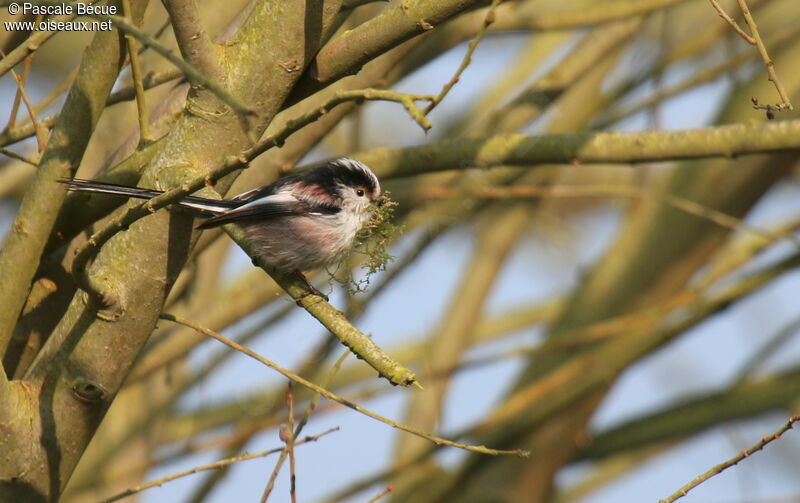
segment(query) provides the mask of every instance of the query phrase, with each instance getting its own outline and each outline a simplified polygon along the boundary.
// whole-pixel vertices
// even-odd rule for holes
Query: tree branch
[[[202,72],[217,79],[221,78],[219,61],[215,52],[213,44],[204,28],[200,19],[195,0],[165,0],[164,5],[169,15],[175,36],[183,57]]]
[[[112,22],[119,30],[136,38],[143,44],[152,49],[182,71],[192,83],[205,87],[238,114],[244,117],[251,115],[255,112],[243,104],[214,80],[205,74],[188,61],[177,56],[169,49],[152,36],[138,28],[124,17],[115,15],[97,14],[90,15],[97,19]],[[31,3],[39,5],[61,5],[65,4],[75,6],[77,2],[70,0],[37,0]],[[208,63],[207,58],[203,56],[201,60]],[[191,46],[200,45],[199,41]],[[191,36],[186,33],[182,32],[182,35]],[[2,2],[6,6],[10,2]],[[183,29],[188,32],[188,27]]]
[[[737,0],[742,12],[745,20],[750,30],[761,57],[766,67],[768,75],[768,80],[773,83],[781,100],[777,108],[783,109],[794,110],[789,98],[775,71],[773,62],[768,53],[765,45],[758,30],[756,23],[749,9],[745,0]]]
[[[424,33],[450,18],[479,3],[479,0],[442,0],[435,2],[401,2],[390,5],[380,14],[353,29],[344,31],[326,44],[315,57],[313,65],[300,81],[288,100],[289,104],[295,103],[347,75],[357,73],[364,64],[414,36]]]
[[[733,466],[756,452],[761,450],[768,444],[780,438],[784,433],[793,428],[794,424],[800,421],[800,415],[796,415],[789,419],[786,424],[774,433],[763,437],[759,442],[730,459],[713,467],[706,472],[700,475],[682,487],[677,491],[665,499],[660,500],[660,503],[672,503],[676,500],[686,495],[689,491],[707,480]]]
[[[135,37],[127,33],[125,37],[127,43],[131,72],[135,94],[139,125],[140,130],[139,139],[139,144],[144,145],[154,140],[151,136],[148,109],[145,97],[144,91],[142,71],[139,57],[139,53]],[[122,0],[124,12],[127,17],[132,18],[130,0]]]
[[[598,432],[584,448],[577,453],[574,461],[597,460],[621,453],[643,449],[658,443],[680,440],[700,433],[721,424],[753,417],[769,412],[789,409],[800,390],[800,369],[795,368],[784,373],[763,378],[757,381],[744,383],[716,392],[688,398],[681,402],[632,420],[606,431]]]
[[[289,99],[288,103],[294,103],[345,76],[357,73],[366,62],[409,39],[432,29],[459,14],[485,19],[486,11],[469,9],[480,3],[474,0],[443,0],[436,2],[416,2],[409,8],[406,2],[401,2],[387,8],[379,15],[353,29],[339,34],[324,46],[316,56],[312,67],[303,77]],[[579,9],[565,10],[561,6],[551,9],[542,9],[537,2],[507,2],[499,6],[496,13],[498,24],[509,22],[533,30],[576,28],[608,22],[646,13],[680,3],[687,0],[614,0],[591,6],[584,6]]]
[[[4,75],[28,56],[34,52],[59,31],[40,31],[38,30],[33,33],[22,43],[0,60],[0,76]],[[76,13],[57,16],[51,19],[56,23],[72,21],[76,17]],[[2,5],[7,6],[11,2],[3,2]]]
[[[254,359],[280,373],[292,381],[324,397],[392,427],[426,439],[437,445],[446,445],[477,453],[492,455],[501,455],[505,454],[523,457],[528,457],[528,452],[519,450],[498,450],[480,446],[469,445],[438,437],[427,432],[413,428],[397,422],[364,408],[309,381],[271,361],[207,328],[196,325],[190,321],[182,319],[170,314],[164,313],[161,318],[188,326],[207,336],[211,337],[228,346]]]
[[[452,78],[445,84],[441,90],[424,110],[426,116],[443,100],[455,84],[459,81],[461,76],[471,62],[473,53],[484,36],[488,28],[496,20],[495,10],[502,0],[493,0],[484,20],[474,39],[468,45],[467,51]]]
[[[0,132],[0,146],[4,146],[12,144],[33,136],[36,132],[34,125],[29,123]],[[156,75],[148,74],[142,78],[143,89],[147,90],[177,79],[184,75],[182,71],[178,69],[164,71]],[[110,94],[105,106],[109,106],[134,99],[136,96],[136,91],[133,85],[120,89]],[[52,127],[57,121],[61,114],[57,113],[39,120],[42,126],[46,128]]]
[[[232,225],[223,227],[230,237],[252,258],[254,263],[266,271],[299,305],[305,309],[334,335],[358,357],[366,362],[376,370],[380,376],[385,378],[395,385],[406,386],[414,385],[421,387],[414,373],[390,357],[368,337],[351,324],[344,314],[317,295],[308,295],[306,284],[293,275],[279,272],[264,261],[256,246],[248,240],[241,229]]]
[[[748,43],[752,45],[756,45],[756,40],[742,29],[734,19],[729,16],[719,4],[716,0],[710,0],[710,2],[714,8],[718,13],[719,17],[726,21],[734,30],[738,34]]]
[[[26,193],[11,230],[0,252],[0,270],[4,271],[0,287],[0,297],[5,300],[0,308],[0,354],[4,353],[18,316],[24,304],[43,249],[48,239],[66,193],[66,188],[55,182],[60,179],[71,178],[80,161],[124,60],[124,47],[117,30],[97,32],[82,61],[81,68],[64,106],[61,117],[51,134],[32,185]],[[147,1],[134,1],[137,19],[139,20]]]
[[[752,124],[734,124],[693,130],[636,132],[632,133],[595,132],[558,134],[530,137],[519,134],[500,135],[486,138],[463,138],[439,141],[424,145],[404,148],[379,148],[352,155],[358,160],[370,166],[380,178],[395,178],[447,170],[501,166],[516,166],[533,167],[549,164],[639,163],[720,157],[732,158],[740,155],[800,151],[800,119]]]
[[[42,494],[44,500],[58,497],[156,324],[159,313],[198,236],[192,229],[190,219],[184,215],[160,213],[135,223],[125,234],[109,241],[92,263],[92,275],[121,302],[113,322],[98,317],[100,307],[81,292],[75,294],[48,339],[23,377],[41,411],[50,421],[41,421],[48,447],[60,455],[54,458],[45,449],[44,442],[36,443],[30,468],[16,485]],[[258,38],[236,46],[226,46],[228,60],[236,63],[230,73],[234,78],[228,84],[232,94],[259,112],[252,120],[252,135],[261,135],[301,73],[288,73],[277,63],[296,58],[301,69],[306,67],[305,57],[317,51],[317,37],[339,10],[339,0],[321,0],[311,10],[301,3],[278,0],[256,0],[251,18],[259,26]],[[236,114],[210,90],[195,86],[189,93],[187,112],[180,115],[152,163],[145,169],[139,183],[146,187],[174,187],[207,172],[251,145],[252,141],[242,130]],[[287,29],[263,31],[270,15],[281,19]],[[232,176],[220,181],[216,189],[224,194],[236,177]],[[203,194],[213,197],[214,190],[207,189]]]
[[[154,487],[159,487],[168,482],[190,475],[198,473],[202,471],[213,470],[227,466],[234,463],[268,456],[282,451],[284,448],[274,448],[269,450],[252,453],[247,453],[234,457],[221,460],[163,477],[152,481],[126,490],[109,498],[103,500],[102,503],[111,503]],[[309,436],[295,442],[294,445],[300,445],[311,442],[315,442],[320,438],[328,434],[339,430],[339,427],[333,427],[318,434]]]
[[[726,21],[734,30],[738,34],[748,43],[756,46],[768,72],[768,80],[773,83],[781,100],[776,106],[766,105],[759,105],[758,100],[753,97],[753,101],[756,109],[763,109],[767,110],[768,117],[772,119],[771,114],[775,110],[779,111],[783,109],[793,110],[793,107],[788,96],[775,71],[773,62],[769,56],[754,19],[745,0],[737,0],[745,21],[750,30],[751,34],[746,33],[738,24],[737,22],[726,13],[716,0],[710,0],[711,4],[717,11],[720,17]]]

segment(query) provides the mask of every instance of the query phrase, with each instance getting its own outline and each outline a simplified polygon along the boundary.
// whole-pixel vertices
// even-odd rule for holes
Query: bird
[[[306,292],[326,297],[308,283],[303,273],[333,265],[339,262],[351,248],[357,234],[370,219],[375,205],[380,203],[381,189],[378,177],[364,164],[351,158],[341,157],[230,198],[218,200],[194,196],[185,197],[176,204],[193,212],[196,216],[207,218],[196,227],[207,229],[229,224],[239,225],[250,240],[255,243],[259,256],[270,266],[282,272],[298,274],[310,289]],[[62,180],[71,191],[88,192],[140,199],[150,199],[164,193],[157,190],[78,179]]]

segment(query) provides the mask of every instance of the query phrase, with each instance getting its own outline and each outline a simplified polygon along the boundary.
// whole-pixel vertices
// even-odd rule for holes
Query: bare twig
[[[292,389],[292,381],[289,381],[285,397],[288,413],[288,424],[281,424],[279,428],[279,436],[285,445],[280,457],[273,470],[266,486],[262,494],[261,503],[265,503],[274,487],[275,482],[282,466],[284,460],[288,455],[290,462],[290,494],[292,503],[296,503],[296,499],[294,447],[294,413]]]
[[[292,454],[288,442],[275,466],[262,496],[261,502],[264,503],[268,498],[278,474],[287,457]],[[294,439],[297,439],[308,421],[311,414],[316,408],[321,395],[318,393],[314,393],[305,410],[298,425],[292,434]],[[338,371],[349,353],[347,350],[340,357],[323,379],[320,387],[327,389],[330,382],[333,377]],[[287,432],[281,431],[282,439],[285,437]],[[293,423],[293,418],[290,414],[290,423]],[[294,476],[291,481],[294,483]],[[291,380],[289,384],[291,387]]]
[[[0,153],[7,156],[21,161],[34,166],[38,166],[38,160],[30,158],[21,154],[12,151],[4,148],[0,148]]]
[[[238,462],[263,457],[283,451],[283,448],[274,448],[269,450],[253,453],[246,454],[195,467],[191,469],[163,477],[135,487],[130,488],[103,501],[102,503],[111,503],[153,487],[160,486],[168,482],[203,471],[217,469]],[[294,444],[299,445],[311,442],[315,442],[321,437],[339,430],[339,427],[334,427],[312,436],[308,436]]]
[[[125,37],[130,59],[131,72],[136,98],[137,111],[140,130],[139,144],[143,145],[155,139],[151,136],[147,104],[145,98],[141,67],[139,57],[140,53],[134,36],[126,33]],[[122,0],[123,10],[125,15],[131,18],[131,9],[130,0]]]
[[[3,75],[25,58],[37,50],[54,35],[60,31],[54,30],[36,30],[25,40],[0,60],[0,76]],[[70,14],[55,16],[50,19],[56,25],[64,22],[68,22],[76,17],[74,8]],[[8,6],[11,2],[3,2],[0,5]],[[93,2],[86,2],[89,4],[95,3]]]
[[[290,495],[292,503],[297,503],[296,492],[296,463],[294,449],[295,436],[294,431],[294,410],[293,403],[292,386],[290,381],[286,396],[287,408],[289,412],[289,421],[287,429],[281,429],[281,438],[286,444],[289,456],[290,464]]]
[[[440,92],[423,111],[426,116],[442,101],[459,80],[462,74],[471,63],[473,53],[484,36],[489,26],[494,23],[496,16],[495,9],[503,0],[493,0],[491,5],[484,19],[483,24],[472,41],[468,45],[468,49],[461,63],[452,78],[445,84]]]
[[[719,4],[716,0],[710,0],[711,4],[717,11],[719,16],[723,19],[747,42],[752,45],[756,45],[756,40],[751,36],[744,31],[733,18],[729,16]]]
[[[31,124],[21,124],[13,128],[4,130],[0,135],[0,146],[6,146],[28,138],[32,136],[36,133],[35,127]],[[179,69],[165,71],[156,75],[148,74],[143,77],[142,82],[144,89],[147,90],[173,80],[180,78],[184,74]],[[135,98],[135,90],[133,86],[123,88],[110,94],[106,103],[106,107],[122,102],[131,100]],[[56,113],[39,120],[40,124],[44,127],[49,129],[54,126],[60,114]],[[45,108],[61,91],[52,93],[41,103],[35,106],[37,113]],[[75,75],[70,75],[61,85],[68,86],[74,78]]]
[[[115,15],[97,14],[89,14],[93,18],[112,21],[119,30],[136,38],[143,44],[151,48],[183,72],[192,83],[206,88],[238,114],[244,117],[252,115],[256,112],[241,103],[218,84],[206,76],[193,65],[176,55],[152,36],[133,25],[127,18]],[[60,5],[65,4],[74,6],[78,3],[70,0],[38,0],[36,4],[47,5]],[[0,5],[8,5],[9,2],[2,2]]]
[[[37,114],[45,110],[55,99],[66,91],[74,80],[78,73],[79,68],[77,65],[59,84],[55,86],[45,98],[35,106]],[[183,76],[183,72],[178,69],[170,69],[157,74],[149,72],[141,78],[145,91]],[[106,103],[106,107],[125,101],[135,99],[136,95],[135,87],[132,85],[113,92],[109,97]],[[33,134],[32,129],[28,135],[18,128],[7,128],[4,136],[8,135],[6,143],[24,139]],[[163,25],[155,32],[154,36],[157,40],[169,25],[168,18]],[[51,121],[58,117],[58,114],[39,120],[44,123]],[[149,47],[143,45],[136,51],[139,55],[143,54]]]
[[[755,352],[749,356],[747,360],[741,367],[737,374],[733,387],[746,383],[753,379],[753,373],[767,360],[772,357],[799,333],[800,329],[800,317],[795,317],[775,333],[770,336],[763,345],[757,348]]]
[[[440,171],[507,166],[519,166],[528,169],[540,169],[542,165],[561,164],[585,165],[592,164],[660,162],[715,157],[733,157],[746,154],[794,151],[800,149],[800,120],[792,119],[777,122],[755,123],[740,123],[693,130],[626,132],[592,132],[547,134],[539,136],[528,136],[521,134],[500,134],[479,138],[453,138],[410,147],[373,149],[354,154],[354,158],[369,165],[381,179],[413,176]]]
[[[312,397],[301,418],[295,430],[295,438],[297,438],[309,420],[311,414],[317,406],[321,395],[319,393],[315,393]],[[327,387],[333,378],[338,372],[349,353],[349,351],[344,351],[337,360],[323,379],[321,387],[327,389]]]
[[[135,37],[141,42],[148,46],[182,71],[193,85],[199,85],[208,89],[235,112],[244,117],[255,115],[254,111],[241,103],[218,84],[206,76],[191,64],[185,60],[177,56],[170,50],[144,31],[140,30],[123,18],[109,15],[99,17],[112,20],[120,30]]]
[[[747,42],[757,47],[762,60],[766,67],[768,75],[768,80],[773,83],[779,95],[781,102],[775,105],[761,105],[756,98],[753,98],[754,108],[759,109],[766,110],[768,119],[774,118],[774,112],[785,109],[794,110],[789,98],[774,69],[774,63],[771,59],[764,44],[754,19],[745,0],[737,0],[745,21],[750,31],[750,36],[728,15],[724,11],[718,3],[714,0],[710,0],[712,5],[723,19],[727,21],[737,33],[743,37]]]
[[[793,428],[794,424],[800,421],[800,415],[796,415],[789,419],[786,424],[773,434],[765,436],[757,443],[748,449],[741,452],[732,458],[711,468],[688,483],[667,498],[660,500],[660,503],[671,503],[687,494],[692,489],[718,474],[735,465],[756,452],[761,450],[768,444],[780,438],[784,433]]]
[[[14,127],[19,108],[21,104],[21,92],[24,85],[27,80],[33,56],[32,54],[25,58],[22,75],[20,80],[18,80],[18,88],[15,95],[6,129]]]
[[[37,141],[38,152],[43,152],[47,143],[48,129],[43,126],[37,119],[34,108],[29,98],[25,89],[25,82],[27,70],[29,66],[30,59],[28,59],[24,68],[22,77],[12,67],[10,70],[18,88],[18,92],[17,96],[20,96],[25,105],[31,120]],[[4,52],[0,49],[0,55],[6,57]]]
[[[393,486],[390,485],[385,488],[379,493],[368,501],[367,503],[375,503],[393,491]]]
[[[481,446],[465,444],[442,438],[429,433],[406,425],[380,415],[367,409],[309,381],[289,370],[275,363],[207,328],[196,324],[190,321],[164,312],[160,317],[166,320],[175,322],[191,328],[207,336],[211,337],[277,371],[289,379],[329,399],[376,420],[395,428],[428,440],[439,447],[445,445],[473,452],[491,455],[513,455],[526,458],[530,452],[523,450],[499,450]]]
[[[5,130],[0,133],[0,146],[6,146],[28,138],[36,134],[36,127],[32,124],[27,124],[19,125],[9,130]],[[40,124],[45,128],[50,129],[56,124],[59,114],[54,114],[40,120]]]
[[[754,19],[745,1],[746,0],[738,0],[739,5],[743,13],[745,21],[749,27],[763,61],[767,69],[768,74],[768,78],[775,86],[781,100],[779,105],[780,109],[784,108],[790,110],[794,109],[785,90],[779,80],[775,71],[773,62],[769,56],[765,45],[762,40]]]

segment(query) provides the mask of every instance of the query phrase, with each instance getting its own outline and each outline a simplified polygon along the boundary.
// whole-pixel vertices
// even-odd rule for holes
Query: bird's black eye
[[[360,188],[356,190],[356,194],[361,197],[365,195],[365,191],[362,189]]]

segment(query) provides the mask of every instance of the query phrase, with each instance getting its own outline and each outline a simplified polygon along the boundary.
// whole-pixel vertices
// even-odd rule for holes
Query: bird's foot
[[[302,306],[301,300],[307,297],[312,295],[322,297],[326,302],[330,301],[327,295],[321,292],[310,283],[307,279],[301,272],[297,271],[297,275],[306,285],[306,291],[300,294],[295,300],[298,306]]]

